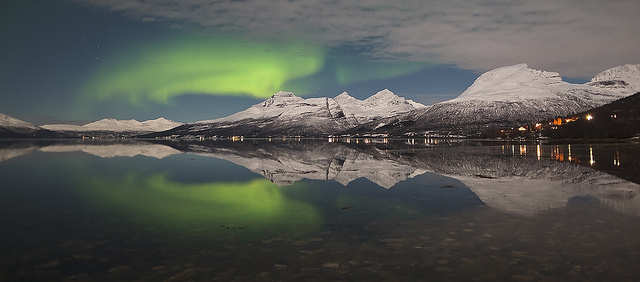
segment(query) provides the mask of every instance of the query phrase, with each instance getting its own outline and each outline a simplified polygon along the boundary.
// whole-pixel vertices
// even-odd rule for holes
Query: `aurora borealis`
[[[599,71],[622,64],[637,63],[640,45],[640,5],[634,1],[618,0],[608,2],[604,10],[600,1],[473,1],[335,1],[330,3],[309,0],[293,1],[269,0],[221,1],[125,0],[40,0],[26,1],[4,0],[0,12],[0,112],[38,124],[55,123],[84,123],[104,118],[147,120],[161,117],[186,122],[222,117],[245,109],[279,91],[290,91],[304,97],[334,97],[344,91],[357,98],[363,99],[386,87],[402,97],[428,104],[454,98],[466,89],[480,74],[493,68],[525,62],[534,68],[558,72],[573,82],[585,82]]]
[[[281,46],[240,41],[232,38],[217,38],[192,35],[166,42],[148,43],[135,50],[120,56],[107,66],[98,70],[82,91],[86,97],[101,100],[121,97],[135,104],[149,101],[165,102],[173,96],[189,93],[219,95],[248,95],[260,98],[266,98],[282,89],[284,83],[293,79],[307,76],[316,72],[323,67],[324,59],[323,49],[294,44]]]

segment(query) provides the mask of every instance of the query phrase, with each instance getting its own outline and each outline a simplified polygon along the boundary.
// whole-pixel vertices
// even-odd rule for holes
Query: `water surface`
[[[621,280],[632,281],[640,277],[640,242],[636,239],[640,233],[640,151],[637,143],[567,144],[488,142],[429,139],[377,140],[338,139],[328,140],[161,141],[77,142],[0,142],[0,278],[4,281],[221,280],[332,280]]]

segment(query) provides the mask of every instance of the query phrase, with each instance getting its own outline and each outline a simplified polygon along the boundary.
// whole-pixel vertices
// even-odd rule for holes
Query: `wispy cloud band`
[[[636,0],[539,0],[535,1],[517,0],[481,0],[477,1],[459,0],[437,1],[407,0],[396,1],[378,0],[365,1],[357,0],[246,0],[242,1],[232,0],[84,0],[79,2],[120,12],[142,21],[163,21],[177,26],[202,29],[213,32],[230,32],[260,37],[303,40],[331,48],[345,45],[366,46],[367,55],[377,59],[406,60],[452,64],[466,69],[483,70],[526,61],[533,67],[559,72],[566,76],[589,76],[614,65],[640,62],[640,3]]]

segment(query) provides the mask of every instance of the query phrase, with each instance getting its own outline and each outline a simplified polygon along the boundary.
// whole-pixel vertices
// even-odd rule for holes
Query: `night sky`
[[[148,120],[163,117],[184,123],[227,116],[262,101],[280,90],[291,91],[302,97],[334,97],[344,91],[361,100],[385,88],[401,96],[426,104],[452,99],[465,90],[483,72],[503,66],[527,62],[531,68],[558,72],[569,82],[584,82],[600,71],[619,65],[640,63],[640,1],[550,0],[529,1],[505,0],[390,1],[252,0],[65,0],[5,0],[0,3],[0,113],[39,124],[63,123],[82,124],[104,118]]]

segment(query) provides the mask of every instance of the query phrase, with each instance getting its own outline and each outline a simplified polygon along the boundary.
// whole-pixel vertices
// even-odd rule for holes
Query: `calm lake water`
[[[148,141],[0,142],[0,281],[198,281],[205,280],[228,281],[357,281],[368,280],[405,281],[546,280],[638,281],[640,274],[640,144],[630,142],[613,144],[462,141],[435,139],[371,140],[340,140]]]

